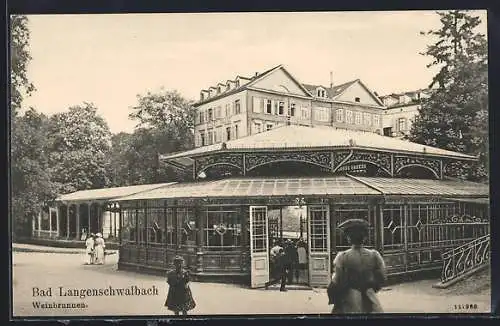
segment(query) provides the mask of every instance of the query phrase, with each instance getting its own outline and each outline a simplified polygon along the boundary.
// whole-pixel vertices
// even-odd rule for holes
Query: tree
[[[170,91],[162,89],[159,93],[154,93],[149,92],[144,96],[138,95],[138,105],[132,108],[133,112],[128,116],[132,119],[138,121],[136,128],[154,129],[165,134],[163,145],[159,150],[167,152],[186,150],[194,147],[194,138],[193,134],[194,124],[194,116],[195,110],[191,102],[185,99],[176,91]]]
[[[478,180],[488,180],[488,88],[487,43],[484,35],[474,30],[481,23],[480,19],[464,11],[452,11],[445,13],[439,13],[442,26],[438,31],[428,31],[425,35],[437,36],[438,40],[433,44],[422,54],[434,58],[428,67],[439,65],[441,68],[434,78],[432,84],[438,83],[438,88],[433,91],[429,99],[423,101],[417,118],[408,137],[411,141],[454,151],[462,152],[479,156],[479,162],[471,164],[460,164],[450,165],[447,173],[457,177]]]
[[[10,21],[10,49],[11,83],[10,87],[11,95],[11,112],[12,116],[15,116],[21,108],[22,101],[25,96],[29,96],[35,89],[34,85],[29,80],[27,76],[27,66],[32,58],[29,51],[30,32],[28,26],[28,19],[26,16],[18,15],[12,15]]]
[[[25,112],[23,116],[17,116],[12,118],[11,149],[11,196],[12,217],[14,236],[30,236],[31,218],[37,216],[43,206],[55,199],[57,192],[56,184],[52,183],[48,160],[48,148],[47,135],[49,123],[48,118],[44,115],[38,113],[32,108]]]
[[[137,121],[136,130],[128,140],[128,149],[125,153],[126,157],[124,159],[128,162],[129,182],[136,183],[164,182],[176,180],[183,180],[188,176],[180,171],[159,161],[158,155],[187,150],[194,147],[194,114],[195,110],[191,102],[185,99],[176,91],[170,91],[163,89],[157,93],[149,92],[145,95],[138,95],[138,104],[133,107],[129,117]]]
[[[59,193],[68,193],[73,191],[106,187],[110,184],[109,175],[109,161],[111,141],[111,134],[108,126],[104,119],[97,115],[97,108],[91,103],[86,103],[82,105],[70,107],[68,112],[56,114],[50,118],[49,138],[50,142],[50,153],[49,160],[53,176],[53,180],[59,184]]]

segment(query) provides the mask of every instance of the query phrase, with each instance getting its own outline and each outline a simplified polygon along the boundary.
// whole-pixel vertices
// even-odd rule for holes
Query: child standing
[[[184,260],[181,256],[176,256],[174,259],[174,270],[169,272],[167,275],[167,282],[169,286],[167,297],[165,304],[166,307],[178,316],[181,311],[182,315],[187,315],[187,311],[194,309],[196,305],[189,286],[189,272],[183,268]]]

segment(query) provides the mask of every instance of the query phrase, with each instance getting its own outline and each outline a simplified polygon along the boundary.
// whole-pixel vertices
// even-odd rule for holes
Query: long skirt
[[[96,246],[95,251],[95,255],[96,263],[99,264],[103,264],[104,262],[104,248],[101,246]]]
[[[186,312],[191,310],[195,308],[196,304],[193,298],[192,293],[189,286],[185,286],[183,284],[176,286],[170,286],[168,291],[167,298],[165,302],[165,306],[170,310],[174,312]]]
[[[339,301],[333,308],[332,313],[346,314],[359,313],[382,313],[383,311],[382,307],[374,290],[370,289],[366,290],[364,296],[361,291],[354,289],[348,289]]]
[[[95,259],[94,257],[95,253],[96,252],[91,249],[86,249],[85,251],[84,260],[85,264],[93,264]]]

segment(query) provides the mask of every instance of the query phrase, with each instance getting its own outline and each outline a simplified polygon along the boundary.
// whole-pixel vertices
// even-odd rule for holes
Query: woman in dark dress
[[[328,291],[329,303],[334,305],[331,313],[380,313],[384,311],[377,297],[377,293],[381,288],[386,280],[386,273],[384,261],[378,250],[368,249],[363,246],[364,241],[368,235],[368,224],[365,220],[359,219],[350,219],[339,225],[338,227],[343,230],[351,244],[351,248],[345,251],[338,253],[334,261],[334,273]]]
[[[165,304],[166,307],[177,315],[180,313],[183,315],[187,315],[187,311],[194,309],[196,305],[189,286],[189,272],[183,268],[184,259],[177,255],[174,259],[174,263],[175,269],[171,271],[167,274],[167,282],[169,286],[167,297]]]

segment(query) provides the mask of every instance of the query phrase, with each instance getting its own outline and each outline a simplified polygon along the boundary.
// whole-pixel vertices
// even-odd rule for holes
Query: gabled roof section
[[[316,89],[321,87],[322,88],[327,92],[327,97],[331,99],[333,99],[344,92],[347,88],[358,81],[358,79],[357,79],[338,85],[334,86],[333,88],[326,86],[322,85],[302,84],[312,95],[316,97],[315,95],[316,93]]]
[[[221,98],[229,95],[234,94],[252,87],[256,83],[261,80],[262,80],[273,72],[281,68],[299,88],[302,89],[307,96],[311,96],[308,90],[294,77],[288,71],[284,66],[280,64],[259,74],[258,74],[251,78],[245,77],[238,75],[235,79],[241,78],[249,81],[249,82],[239,86],[240,87],[235,88],[230,91],[222,93],[199,102],[195,103],[195,107]],[[214,88],[213,86],[209,88]]]
[[[311,94],[308,90],[308,89],[304,87],[304,85],[297,80],[283,65],[279,65],[259,75],[250,82],[247,86],[250,87],[254,86],[257,83],[273,73],[278,70],[282,70],[290,79],[294,84],[299,87],[299,89],[303,91],[305,96],[311,96]]]
[[[193,157],[221,151],[244,151],[290,149],[324,149],[345,148],[349,149],[353,148],[387,152],[406,153],[424,156],[436,156],[470,160],[475,160],[476,157],[460,153],[437,148],[377,134],[372,132],[367,132],[355,130],[339,129],[327,126],[323,127],[312,127],[292,125],[288,125],[245,137],[228,141],[224,143],[215,144],[196,148],[188,151],[162,156],[159,158],[169,160],[182,157]]]
[[[104,200],[109,200],[120,197],[132,195],[151,190],[173,185],[176,182],[171,182],[169,183],[149,184],[143,185],[139,185],[120,187],[103,188],[97,189],[85,190],[77,191],[72,193],[61,195],[55,201],[70,201],[81,201]]]

